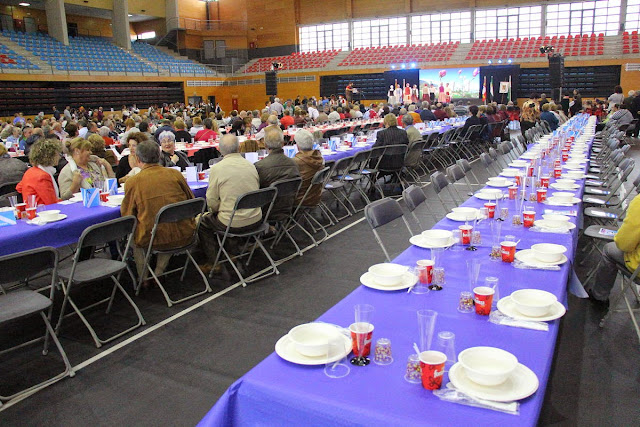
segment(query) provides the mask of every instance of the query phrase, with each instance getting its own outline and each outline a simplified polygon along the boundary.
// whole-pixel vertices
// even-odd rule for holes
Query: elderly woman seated
[[[86,139],[93,145],[91,150],[92,154],[102,159],[104,159],[113,167],[117,166],[118,161],[114,153],[111,149],[105,149],[105,143],[103,137],[97,134],[92,134]]]
[[[135,175],[140,172],[140,168],[137,163],[136,156],[135,156],[137,145],[149,139],[149,141],[152,137],[147,138],[144,133],[140,132],[129,135],[128,144],[127,142],[129,153],[121,158],[116,171],[116,177],[121,185],[126,182],[128,178]]]
[[[170,131],[162,131],[158,137],[162,150],[160,154],[160,165],[167,167],[179,166],[183,170],[190,164],[186,154],[175,149],[175,134]]]
[[[24,174],[21,181],[17,185],[16,190],[21,193],[24,199],[31,195],[36,195],[36,203],[45,205],[59,202],[59,189],[54,177],[56,170],[55,166],[59,163],[62,146],[60,142],[56,139],[46,139],[34,143],[29,154],[29,159],[32,166]]]
[[[61,171],[58,180],[60,191],[60,196],[64,201],[70,198],[82,188],[88,189],[97,186],[100,182],[104,182],[107,178],[113,178],[115,175],[109,162],[96,156],[92,155],[92,144],[88,141],[79,137],[71,141],[69,148],[70,157],[69,162]]]

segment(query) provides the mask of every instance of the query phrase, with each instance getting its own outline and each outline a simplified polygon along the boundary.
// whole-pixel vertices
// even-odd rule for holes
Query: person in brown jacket
[[[303,130],[298,130],[295,135],[294,140],[298,148],[298,152],[293,159],[297,165],[302,179],[302,184],[295,201],[295,205],[299,204],[307,191],[315,174],[324,167],[324,160],[319,150],[313,150],[314,140],[312,135],[309,131]],[[316,185],[309,193],[303,203],[304,206],[316,206],[320,200],[322,192],[322,185]]]
[[[155,218],[159,210],[166,205],[195,198],[185,179],[179,171],[159,166],[160,152],[158,145],[152,141],[146,141],[137,145],[135,154],[141,172],[127,180],[125,187],[125,195],[121,207],[122,216],[131,215],[136,217],[138,221],[134,238],[134,257],[139,277],[143,275],[145,252],[150,242],[151,232],[155,222]],[[154,248],[158,249],[179,247],[188,244],[195,230],[195,220],[189,219],[174,223],[169,223],[161,225],[155,237]],[[155,270],[156,275],[163,274],[171,256],[160,254],[157,258]]]

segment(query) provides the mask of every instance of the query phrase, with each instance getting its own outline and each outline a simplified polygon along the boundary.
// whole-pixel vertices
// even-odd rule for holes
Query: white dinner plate
[[[58,214],[58,216],[54,218],[46,220],[46,223],[56,222],[64,219],[68,217],[67,216],[66,214]],[[41,216],[40,218],[42,218]]]
[[[300,353],[295,349],[295,344],[290,339],[287,334],[278,340],[275,346],[275,351],[280,357],[289,362],[302,365],[323,365],[327,363],[334,362],[344,357],[350,353],[352,348],[351,340],[347,337],[341,334],[341,336],[344,340],[344,351],[333,354],[328,357],[324,355],[316,357],[307,356]]]
[[[519,173],[521,173],[521,171],[519,170],[502,170],[499,175],[506,177],[514,177]]]
[[[493,182],[488,181],[487,180],[486,185],[491,187],[502,188],[512,186],[515,184],[514,181],[508,181],[503,184],[491,183]]]
[[[462,222],[472,221],[477,218],[471,217],[473,216],[471,215],[467,216],[467,215],[455,213],[456,212],[451,212],[446,215],[446,219],[447,218],[453,221]],[[476,212],[476,217],[479,215],[479,212]]]
[[[498,300],[497,307],[499,311],[508,316],[518,320],[541,321],[551,321],[560,318],[566,313],[566,309],[563,304],[557,301],[553,304],[549,312],[543,316],[535,317],[527,316],[519,312],[516,308],[516,306],[510,295]]]
[[[564,186],[560,184],[556,183],[552,183],[551,185],[550,183],[550,187],[557,190],[568,191],[575,190],[580,188],[580,186],[576,184],[571,184],[567,186]]]
[[[518,162],[513,162],[509,163],[509,166],[516,168],[524,168],[530,165],[530,162],[526,161],[528,162],[523,161],[522,163]]]
[[[478,199],[484,200],[491,201],[498,199],[502,199],[504,196],[502,193],[498,196],[496,198],[496,193],[488,192],[484,191],[480,191],[474,194]]]
[[[565,231],[572,230],[576,228],[575,224],[570,222],[566,222],[566,225],[562,227],[557,227],[551,226],[547,220],[542,219],[540,220],[535,220],[533,225],[549,229],[556,229],[559,231]]]
[[[563,169],[579,171],[583,171],[585,167],[585,165],[568,165],[566,164],[562,166]]]
[[[584,174],[578,175],[570,175],[566,173],[565,173],[560,176],[563,178],[573,179],[576,180],[580,180],[585,178],[585,176]]]
[[[569,260],[563,253],[561,256],[561,260],[554,262],[547,262],[541,261],[535,257],[533,251],[530,249],[519,250],[515,255],[515,259],[519,260],[525,264],[533,266],[543,266],[547,267],[550,266],[554,266],[563,264]]]
[[[538,159],[540,156],[539,152],[535,153],[526,153],[520,156],[520,159],[530,160],[534,159]]]
[[[376,283],[374,277],[370,272],[365,272],[360,278],[361,284],[367,287],[378,290],[387,291],[394,291],[407,289],[412,286],[416,283],[417,279],[414,275],[409,272],[404,273],[402,277],[402,281],[400,284],[392,286],[384,286]]]
[[[527,367],[519,363],[513,373],[509,376],[505,382],[496,386],[484,386],[471,381],[467,376],[464,368],[460,363],[456,363],[450,368],[449,375],[449,379],[456,389],[471,396],[483,399],[499,402],[509,402],[523,399],[530,396],[535,393],[539,386],[539,382],[536,374]]]
[[[446,248],[452,246],[455,242],[455,238],[451,237],[448,243],[444,245],[435,245],[428,242],[425,238],[420,235],[416,235],[409,238],[410,243],[416,246],[427,249],[442,248]]]
[[[551,196],[546,199],[547,204],[554,206],[572,206],[577,203],[581,202],[581,198],[574,197],[571,202],[567,203],[566,201],[560,201],[555,198],[555,197]]]

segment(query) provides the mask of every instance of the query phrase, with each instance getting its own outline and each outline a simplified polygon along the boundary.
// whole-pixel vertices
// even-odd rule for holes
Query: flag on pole
[[[511,75],[509,75],[509,82],[508,93],[507,102],[512,101],[512,88]]]
[[[482,92],[482,100],[484,104],[486,104],[487,96],[486,80],[486,76],[484,76]]]
[[[491,76],[489,89],[490,93],[490,102],[493,102],[494,98],[493,78],[493,76]]]

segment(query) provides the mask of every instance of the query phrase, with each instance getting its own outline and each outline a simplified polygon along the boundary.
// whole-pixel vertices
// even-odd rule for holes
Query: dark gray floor
[[[358,286],[361,272],[382,256],[366,223],[362,221],[332,239],[281,266],[282,274],[252,284],[246,288],[237,288],[178,319],[80,370],[74,379],[66,379],[45,389],[0,413],[0,425],[30,425],[194,425],[202,418],[229,385],[273,351],[275,341],[293,326],[316,318]],[[640,417],[640,347],[626,315],[618,314],[603,330],[597,326],[601,315],[587,300],[570,297],[568,314],[563,319],[552,373],[539,425],[569,426],[580,425],[637,425]],[[61,338],[74,365],[98,353],[80,327],[72,322]],[[168,309],[155,292],[140,297],[143,314],[154,324],[186,308],[189,303]],[[392,243],[394,253],[407,247],[407,236],[399,227]],[[475,168],[481,180],[486,174],[476,163]],[[223,289],[223,284],[217,283],[213,292]],[[640,157],[637,149],[632,155]]]

